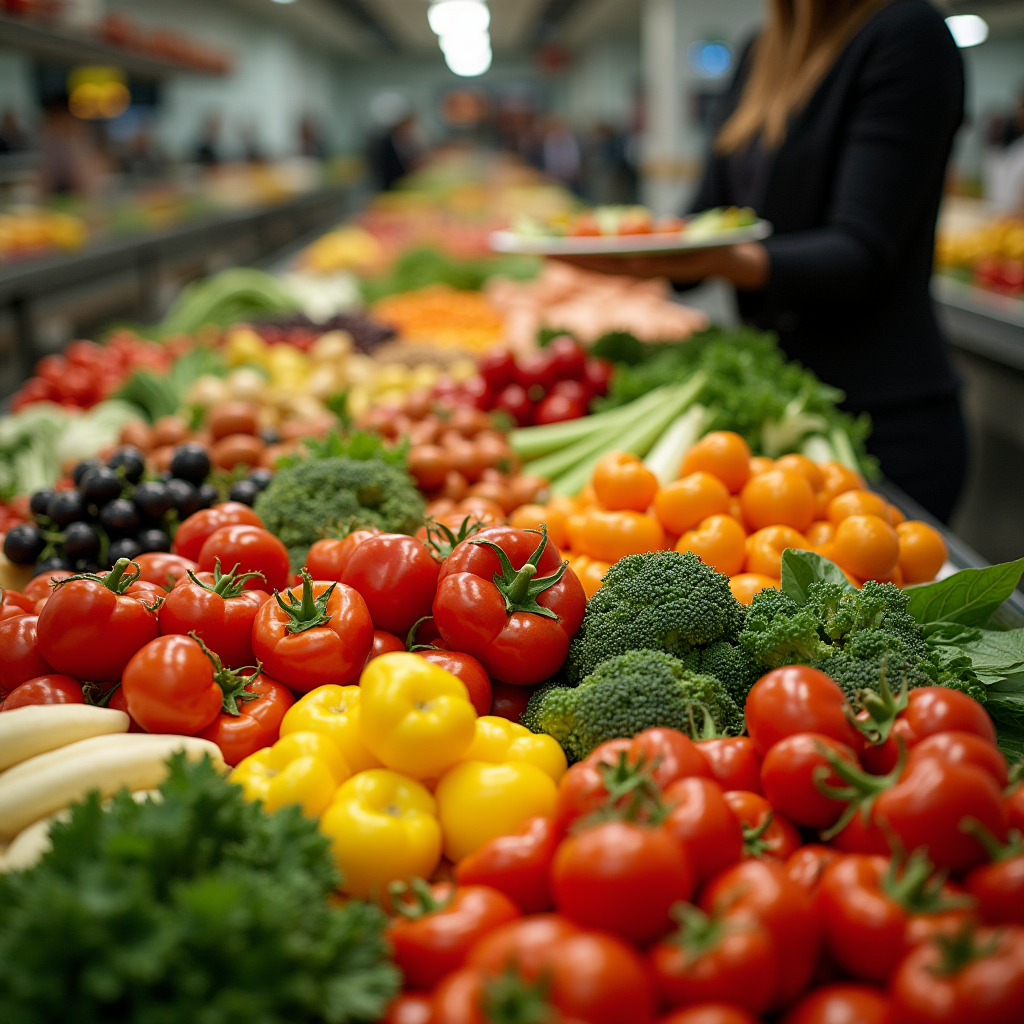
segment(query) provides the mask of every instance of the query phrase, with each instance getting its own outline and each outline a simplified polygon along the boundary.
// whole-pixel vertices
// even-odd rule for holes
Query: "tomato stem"
[[[940,950],[940,961],[928,970],[937,976],[951,976],[959,973],[972,962],[990,955],[998,949],[1000,938],[999,932],[985,943],[979,944],[975,932],[975,923],[969,917],[954,934],[937,934],[931,940]]]
[[[853,727],[863,734],[871,746],[879,746],[887,740],[898,716],[909,705],[907,676],[902,677],[899,693],[894,697],[887,679],[887,660],[883,657],[882,663],[879,673],[879,692],[869,688],[859,691],[858,698],[870,717],[865,721],[859,721],[847,705],[846,710],[847,719]]]
[[[285,600],[277,590],[273,593],[278,604],[291,620],[286,627],[289,632],[296,633],[324,625],[330,621],[330,616],[327,610],[327,604],[337,585],[336,581],[319,597],[315,598],[313,594],[312,578],[305,566],[300,572],[302,583],[302,596],[299,601],[290,590],[285,592]]]
[[[762,856],[770,850],[770,843],[763,838],[773,820],[773,812],[768,812],[762,822],[758,826],[753,826],[741,821],[744,855],[748,857],[757,858]]]
[[[236,563],[228,573],[222,573],[220,558],[215,559],[214,579],[212,586],[199,580],[191,568],[187,570],[187,574],[192,583],[227,600],[240,596],[243,592],[245,582],[253,578],[258,578],[266,582],[266,578],[261,572],[253,571],[239,574],[240,563]]]
[[[410,920],[416,920],[426,915],[444,910],[454,901],[455,887],[451,887],[450,891],[441,900],[435,897],[428,883],[423,878],[415,878],[409,883],[399,880],[392,881],[388,886],[388,892],[393,910],[398,914]]]
[[[493,575],[493,583],[505,600],[506,612],[509,616],[516,612],[527,612],[558,620],[557,613],[538,604],[536,598],[561,580],[568,566],[568,562],[564,560],[556,572],[548,576],[534,579],[538,564],[547,544],[547,526],[542,524],[540,542],[525,564],[518,571],[513,567],[507,553],[496,543],[483,539],[471,539],[470,543],[489,547],[498,558],[502,571]]]
[[[247,688],[259,675],[262,667],[258,662],[256,666],[246,666],[254,669],[249,676],[243,676],[242,671],[225,668],[219,655],[207,647],[198,633],[193,630],[188,634],[200,647],[213,666],[213,678],[223,692],[222,709],[227,715],[240,716],[239,703],[260,699],[260,694],[248,692]]]
[[[449,556],[457,545],[471,536],[485,529],[486,525],[481,518],[470,515],[466,515],[462,521],[457,532],[452,531],[447,525],[431,518],[425,519],[425,529],[427,537],[425,543],[436,561],[442,562]]]
[[[681,901],[671,905],[670,915],[678,926],[677,931],[668,937],[668,941],[681,948],[686,955],[687,962],[691,963],[717,948],[725,935],[726,923],[723,917],[718,912],[710,916],[693,904]]]
[[[1024,837],[1018,829],[1011,829],[1008,833],[1008,843],[1001,843],[987,828],[984,824],[972,817],[964,817],[959,824],[959,830],[964,833],[973,836],[985,849],[991,861],[1000,862],[1024,855]]]
[[[501,974],[485,981],[481,1001],[482,1017],[490,1024],[547,1024],[558,1016],[547,1001],[549,979],[543,976],[533,983],[528,983],[520,974],[514,963],[510,962]]]
[[[836,824],[820,834],[823,840],[828,841],[844,829],[858,812],[866,819],[876,798],[883,792],[895,785],[903,771],[907,757],[907,749],[902,737],[897,737],[898,755],[897,764],[891,772],[885,775],[871,775],[851,764],[837,753],[823,744],[819,744],[817,748],[832,770],[847,785],[838,787],[828,784],[829,769],[822,765],[815,768],[812,777],[819,792],[833,800],[845,802],[847,806]]]
[[[127,558],[119,558],[106,576],[88,573],[75,574],[53,584],[55,589],[77,579],[99,583],[116,594],[123,594],[131,584],[135,583],[141,575],[141,567],[135,562]],[[135,566],[134,574],[126,571],[129,565]]]
[[[910,914],[931,914],[974,906],[974,899],[965,895],[945,896],[942,891],[946,876],[945,872],[938,872],[923,849],[917,849],[905,860],[901,851],[894,852],[887,870],[880,882],[881,891],[902,906]]]

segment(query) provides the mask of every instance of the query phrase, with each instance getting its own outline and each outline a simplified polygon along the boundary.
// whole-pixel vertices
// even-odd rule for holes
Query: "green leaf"
[[[975,671],[984,683],[1024,673],[1024,629],[1004,631],[979,630],[976,637],[955,645],[971,658]]]
[[[781,562],[781,590],[801,607],[807,604],[807,589],[812,582],[828,582],[837,583],[852,591],[855,589],[837,565],[815,552],[788,548],[783,552]]]
[[[1009,725],[997,724],[997,743],[999,748],[1011,764],[1024,760],[1024,730]]]
[[[941,581],[906,588],[911,601],[908,609],[919,623],[952,622],[970,626],[985,626],[993,614],[1013,592],[1024,573],[1024,557],[1018,560],[978,569],[974,568],[963,569]]]

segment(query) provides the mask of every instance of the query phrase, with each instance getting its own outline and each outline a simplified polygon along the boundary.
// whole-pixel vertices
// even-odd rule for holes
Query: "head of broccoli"
[[[665,726],[688,732],[693,728],[702,729],[709,715],[717,732],[735,734],[744,731],[743,712],[718,679],[689,670],[681,660],[663,652],[642,649],[630,651],[605,660],[574,689],[552,684],[535,692],[521,721],[535,731],[549,733],[559,740],[570,759],[581,760],[605,740],[633,736],[647,728]]]
[[[728,579],[689,552],[659,551],[623,557],[607,571],[602,588],[589,600],[581,629],[572,642],[566,666],[567,679],[572,683],[579,682],[608,658],[633,650],[648,649],[680,657],[719,640],[735,640],[742,626],[745,611],[731,593]]]
[[[361,460],[343,456],[311,458],[279,470],[269,485],[258,497],[254,507],[267,529],[277,535],[288,548],[293,571],[301,569],[311,544],[324,537],[339,534],[356,527],[374,526],[386,532],[413,533],[423,523],[424,501],[413,480],[401,467],[376,458]]]

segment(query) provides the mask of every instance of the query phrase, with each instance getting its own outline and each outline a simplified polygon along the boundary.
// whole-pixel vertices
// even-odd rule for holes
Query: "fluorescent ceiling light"
[[[453,55],[468,55],[491,52],[491,42],[488,33],[466,34],[459,34],[452,35],[444,34],[439,39],[439,46],[446,56]]]
[[[295,2],[295,0],[273,0],[273,2],[281,4],[289,4]]]
[[[448,67],[454,74],[464,77],[475,77],[483,74],[490,68],[492,61],[492,53],[489,47],[486,51],[473,51],[465,52],[455,51],[445,54],[445,59]]]
[[[955,15],[945,18],[946,24],[959,48],[966,48],[978,45],[984,42],[989,36],[989,26],[983,18],[974,14],[966,14],[962,15]]]
[[[457,33],[477,34],[488,31],[490,21],[490,12],[486,4],[480,0],[437,0],[428,8],[428,21],[433,32],[439,36],[450,35]]]

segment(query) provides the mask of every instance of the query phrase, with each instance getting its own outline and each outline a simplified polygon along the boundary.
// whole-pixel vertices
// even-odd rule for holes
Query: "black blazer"
[[[964,79],[960,55],[940,13],[927,0],[894,0],[871,18],[849,43],[806,107],[791,120],[785,141],[774,156],[758,213],[774,224],[776,234],[765,243],[771,258],[770,280],[764,291],[739,294],[741,313],[752,324],[777,332],[786,353],[847,393],[847,407],[856,410],[885,409],[911,400],[950,395],[958,385],[941,336],[929,293],[937,214],[953,137],[963,118]],[[732,205],[725,157],[712,156],[692,208]],[[750,67],[749,48],[722,103],[721,121],[734,110]]]

